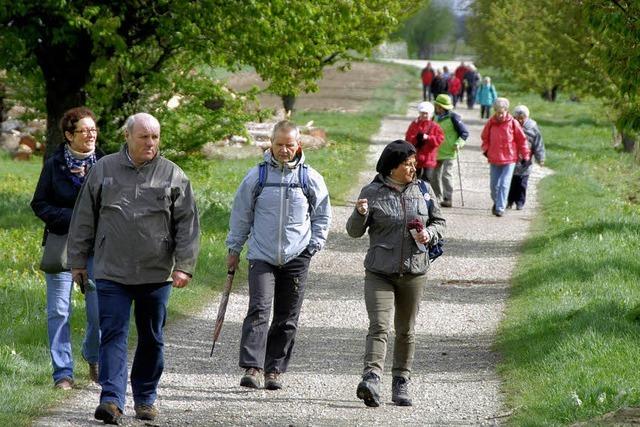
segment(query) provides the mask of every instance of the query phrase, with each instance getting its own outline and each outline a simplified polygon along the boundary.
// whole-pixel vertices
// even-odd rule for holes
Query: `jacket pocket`
[[[393,255],[393,248],[391,245],[384,243],[380,243],[370,247],[366,255],[364,263],[366,269],[387,273],[393,273],[399,271],[399,266],[394,264],[398,262]]]

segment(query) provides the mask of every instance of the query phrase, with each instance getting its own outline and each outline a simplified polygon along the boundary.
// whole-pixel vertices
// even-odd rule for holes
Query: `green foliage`
[[[426,0],[420,3],[420,9],[412,16],[404,22],[403,27],[398,31],[399,36],[406,41],[409,55],[410,58],[416,58],[423,59],[432,58],[433,45],[455,35],[455,26],[454,15],[450,8],[445,2]]]
[[[640,208],[636,196],[640,188],[640,172],[629,157],[610,149],[610,128],[600,114],[601,104],[593,99],[575,104],[562,95],[556,103],[547,103],[535,95],[502,89],[513,105],[521,103],[528,105],[544,136],[548,156],[546,164],[556,172],[542,181],[539,192],[540,210],[532,225],[533,235],[526,243],[515,273],[505,320],[500,328],[497,347],[504,358],[500,366],[508,406],[515,410],[509,421],[510,425],[572,425],[575,421],[588,420],[621,407],[640,405],[640,394],[637,388],[640,378],[635,362],[640,355],[640,331],[637,317],[640,294],[637,284],[640,267],[637,255],[640,248]],[[491,75],[499,87],[508,88],[496,73]]]
[[[640,129],[640,84],[636,76],[640,63],[640,52],[637,48],[640,38],[640,3],[632,1],[603,2],[595,0],[569,1],[545,0],[535,0],[527,2],[514,2],[503,0],[476,0],[473,5],[474,15],[470,24],[474,36],[471,40],[479,55],[478,63],[499,67],[511,71],[523,88],[532,88],[540,93],[559,86],[579,95],[593,95],[604,100],[611,117],[620,131],[636,131]]]
[[[110,150],[119,145],[118,130],[128,115],[140,111],[147,111],[159,117],[165,126],[163,130],[164,145],[177,155],[193,152],[207,142],[233,134],[244,133],[243,122],[259,117],[244,107],[245,101],[253,99],[254,93],[235,94],[198,71],[205,65],[235,70],[244,65],[251,65],[269,85],[269,90],[282,96],[317,90],[316,82],[322,75],[323,67],[339,62],[346,68],[350,61],[367,54],[388,35],[401,17],[413,10],[413,2],[408,0],[302,1],[218,1],[165,0],[141,4],[135,1],[103,2],[58,0],[54,1],[17,0],[0,4],[0,66],[29,77],[33,85],[46,88],[48,123],[47,139],[54,143],[63,138],[55,126],[65,109],[83,102],[97,111],[103,142]],[[175,95],[182,97],[181,106],[170,110],[165,103]],[[14,96],[21,101],[30,95],[15,92]]]

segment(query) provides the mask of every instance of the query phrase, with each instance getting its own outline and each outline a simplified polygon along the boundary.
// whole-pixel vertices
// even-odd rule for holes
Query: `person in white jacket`
[[[305,163],[298,127],[291,121],[281,121],[275,125],[272,136],[272,148],[264,155],[264,162],[249,171],[236,192],[230,218],[230,228],[226,242],[229,252],[227,260],[228,268],[233,271],[237,269],[243,245],[248,241],[249,283],[249,305],[242,329],[239,364],[245,371],[240,383],[243,387],[256,388],[261,387],[261,377],[264,371],[264,387],[270,391],[282,388],[280,374],[286,372],[292,353],[311,257],[324,247],[331,219],[331,209],[328,191],[321,175]],[[272,323],[268,325],[272,303],[274,307]]]

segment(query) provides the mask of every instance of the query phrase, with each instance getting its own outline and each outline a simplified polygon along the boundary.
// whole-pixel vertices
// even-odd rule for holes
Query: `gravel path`
[[[360,376],[367,323],[363,295],[363,260],[369,239],[352,239],[345,233],[345,222],[353,207],[335,207],[333,224],[326,249],[313,259],[293,360],[282,391],[251,391],[238,386],[242,371],[237,365],[240,330],[248,299],[246,283],[236,283],[230,301],[224,328],[213,358],[209,358],[210,337],[219,301],[213,301],[203,312],[166,327],[166,368],[160,384],[158,404],[161,414],[156,423],[146,424],[134,419],[130,392],[124,425],[208,426],[222,425],[498,425],[504,413],[499,379],[494,369],[500,357],[491,348],[509,290],[509,280],[536,205],[536,184],[547,170],[536,167],[530,181],[528,201],[524,211],[509,211],[500,219],[490,214],[489,168],[479,149],[482,123],[477,109],[472,111],[460,108],[472,135],[461,155],[465,207],[461,207],[459,190],[454,195],[454,208],[442,210],[448,220],[446,254],[434,264],[428,275],[428,282],[416,326],[417,344],[411,390],[415,401],[412,408],[391,405],[391,379],[389,371],[383,377],[382,392],[383,406],[369,409],[354,395]],[[92,415],[100,394],[97,385],[78,392],[35,424],[39,426],[99,425]],[[410,120],[417,115],[412,104],[406,116],[388,116],[370,145],[369,170],[373,172],[376,159],[386,143],[403,136]],[[359,188],[374,177],[370,172],[362,175],[351,200],[356,199]]]

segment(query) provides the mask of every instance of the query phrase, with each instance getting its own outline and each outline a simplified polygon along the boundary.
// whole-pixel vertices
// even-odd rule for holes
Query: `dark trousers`
[[[491,106],[487,105],[482,105],[480,106],[481,118],[489,118],[491,114]]]
[[[430,85],[423,84],[423,101],[431,101],[432,97],[430,86]]]
[[[474,105],[475,101],[475,87],[471,86],[472,87],[467,87],[466,91],[467,95],[467,105],[468,109],[472,109]]]
[[[253,367],[263,369],[267,372],[286,372],[292,353],[300,312],[302,306],[310,259],[306,251],[301,255],[282,266],[275,266],[263,261],[249,260],[249,307],[243,323],[240,349],[239,366],[245,369]],[[269,319],[273,303],[273,318],[269,327]]]
[[[131,372],[131,385],[135,404],[153,404],[157,396],[157,386],[164,368],[163,347],[163,330],[167,314],[167,305],[171,290],[171,282],[139,285],[125,285],[108,280],[100,279],[96,281],[100,311],[100,328],[102,332],[99,355],[99,382],[102,388],[100,403],[112,402],[124,411],[127,381],[127,358],[129,323],[132,303],[134,307],[134,314],[138,336],[138,339]]]
[[[524,206],[526,199],[526,194],[528,183],[529,175],[513,175],[510,187],[508,198],[508,204],[512,204],[515,203],[517,207],[521,208]]]
[[[416,178],[420,179],[427,182],[432,182],[434,177],[434,168],[418,168],[416,171]]]

